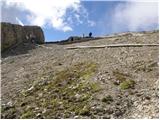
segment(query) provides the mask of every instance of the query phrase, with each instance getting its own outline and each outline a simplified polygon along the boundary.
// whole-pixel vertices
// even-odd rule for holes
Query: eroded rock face
[[[27,36],[29,37],[30,34],[34,34],[36,38],[36,43],[39,44],[43,44],[44,42],[44,35],[42,29],[38,26],[23,26],[14,24],[6,23],[2,22],[4,23],[1,23],[1,50],[2,52],[8,49],[9,48],[10,48],[24,42],[31,42],[29,38],[27,40]]]
[[[45,43],[44,42],[44,35],[42,30],[41,27],[37,26],[24,26],[23,29],[24,27],[24,31],[25,35],[29,35],[33,33],[35,35],[36,39],[36,43],[41,44]]]

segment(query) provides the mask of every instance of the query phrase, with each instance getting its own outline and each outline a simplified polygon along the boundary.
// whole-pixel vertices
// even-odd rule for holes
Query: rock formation
[[[44,35],[42,29],[38,26],[24,26],[8,23],[6,23],[2,22],[1,25],[1,50],[2,52],[14,46],[16,46],[20,44],[21,43],[26,42],[30,42],[30,40],[31,39],[27,39],[27,35],[28,37],[29,38],[30,33],[31,34],[34,34],[36,37],[36,43],[39,44],[43,44],[44,42]]]

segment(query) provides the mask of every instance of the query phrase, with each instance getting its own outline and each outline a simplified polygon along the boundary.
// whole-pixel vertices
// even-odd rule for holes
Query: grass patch
[[[95,93],[101,90],[100,84],[98,82],[94,82],[90,80],[97,70],[97,64],[90,62],[91,63],[85,62],[83,63],[79,63],[56,73],[57,74],[51,74],[51,73],[38,78],[42,78],[44,77],[48,83],[43,84],[39,83],[39,82],[35,84],[33,89],[27,90],[21,93],[24,93],[18,96],[17,99],[16,103],[16,108],[18,108],[19,112],[17,115],[24,119],[25,118],[36,118],[35,114],[32,114],[34,110],[34,113],[41,113],[42,118],[54,118],[63,118],[67,118],[73,114],[86,116],[89,115],[90,108],[89,104],[90,102],[93,98]],[[28,105],[33,107],[31,108],[33,109],[25,109]],[[65,115],[61,116],[61,112]],[[27,103],[25,104],[21,104],[19,103]],[[44,113],[43,109],[46,109]]]
[[[135,81],[131,79],[131,75],[125,74],[121,72],[118,71],[118,70],[114,70],[116,71],[113,71],[113,75],[115,76],[116,80],[114,83],[118,83],[116,82],[119,81],[119,83],[114,85],[119,85],[121,89],[126,90],[124,89],[134,88],[135,84]]]
[[[135,81],[131,80],[128,80],[124,81],[120,84],[120,88],[124,90],[126,89],[133,88],[135,84]]]

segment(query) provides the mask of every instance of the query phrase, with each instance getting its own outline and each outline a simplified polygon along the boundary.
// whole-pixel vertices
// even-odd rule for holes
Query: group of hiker
[[[92,32],[90,32],[88,37],[92,38],[90,37],[92,37]],[[83,39],[85,37],[84,33],[83,35]]]
[[[36,35],[32,33],[31,33],[27,35],[26,36],[26,40],[31,42],[32,44],[36,44]],[[89,32],[89,36],[86,37],[92,38],[92,32]],[[72,40],[70,41],[73,41],[73,37],[69,38]],[[85,38],[85,35],[83,33],[83,38]]]
[[[92,38],[92,32],[91,32],[87,35],[89,36],[85,36],[83,33],[83,37],[73,36],[70,37],[66,40],[72,41],[77,40],[81,40],[82,38],[86,39],[84,38]]]

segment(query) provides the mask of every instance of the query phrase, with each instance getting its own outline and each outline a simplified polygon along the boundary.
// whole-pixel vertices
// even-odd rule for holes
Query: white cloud
[[[89,20],[88,21],[89,26],[93,27],[94,26],[97,24],[93,21]]]
[[[115,10],[112,17],[112,30],[118,32],[121,28],[118,27],[124,27],[128,29],[130,31],[135,31],[141,29],[145,30],[157,24],[158,24],[158,3],[156,2],[128,2],[124,4],[124,3],[118,5]]]
[[[72,31],[72,28],[68,26],[64,26],[66,27],[63,27],[63,31],[65,32],[68,31]]]
[[[3,3],[2,8],[2,21],[6,21],[9,22],[22,24],[22,20],[20,18],[26,19],[27,23],[27,24],[34,25],[38,25],[44,27],[47,25],[51,25],[55,29],[64,31],[64,32],[73,30],[70,24],[70,23],[65,20],[67,10],[71,9],[77,17],[77,22],[83,23],[82,22],[80,19],[80,16],[83,16],[84,12],[82,12],[82,8],[80,2],[80,0],[59,0],[55,1],[51,0],[11,0],[2,0]],[[17,12],[14,14],[12,14],[14,10],[15,11]],[[83,10],[86,12],[88,11]]]

